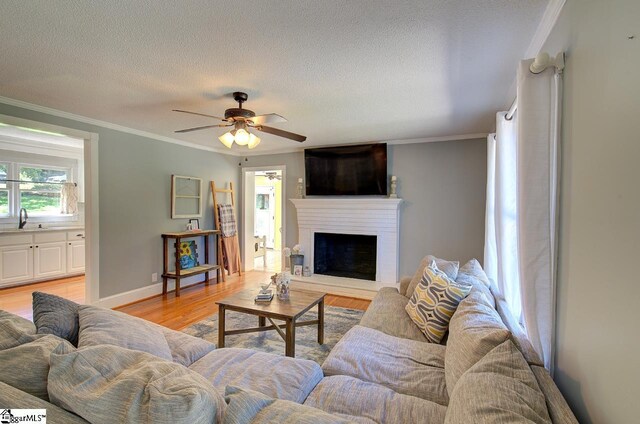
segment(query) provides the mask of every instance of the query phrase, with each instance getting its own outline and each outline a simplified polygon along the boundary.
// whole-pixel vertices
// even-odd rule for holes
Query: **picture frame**
[[[203,195],[203,183],[201,178],[192,177],[186,176],[172,175],[171,180],[171,219],[190,218],[198,218],[202,217],[203,205],[202,199]]]
[[[189,224],[191,224],[191,230],[194,231],[198,231],[200,230],[199,219],[195,218],[196,219],[189,219]]]
[[[296,276],[301,277],[302,275],[303,270],[303,266],[301,265],[294,265],[293,268],[293,275]]]

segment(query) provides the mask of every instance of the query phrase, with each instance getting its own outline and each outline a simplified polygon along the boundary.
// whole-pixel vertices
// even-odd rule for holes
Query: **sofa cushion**
[[[353,377],[336,375],[324,378],[311,393],[305,402],[306,405],[321,409],[327,412],[341,416],[350,417],[362,417],[380,423],[397,424],[414,423],[443,423],[447,407],[433,402],[415,397],[397,393],[389,388],[373,383],[363,381]]]
[[[261,393],[228,385],[225,392],[225,399],[228,404],[225,413],[224,424],[256,424],[287,423],[330,424],[349,424],[349,420],[327,413],[321,410],[289,401],[273,399]]]
[[[52,403],[77,414],[92,423],[103,423],[126,422],[173,423],[177,422],[204,423],[221,422],[226,404],[223,397],[201,376],[185,367],[147,353],[110,345],[95,346],[73,350],[63,345],[58,347],[51,355],[51,367],[49,377],[49,396]]]
[[[39,292],[33,292],[32,296],[33,318],[38,334],[52,334],[67,340],[75,346],[78,346],[78,334],[79,328],[78,309],[79,305],[69,300],[50,294]]]
[[[547,410],[544,396],[539,387],[533,373],[519,351],[509,339],[492,350],[477,363],[464,373],[453,390],[446,416],[445,423],[458,423],[477,422],[481,416],[481,421],[488,424],[495,423],[527,422],[538,423],[551,423]]]
[[[495,301],[492,293],[490,289],[491,285],[488,277],[479,263],[476,259],[471,259],[459,269],[456,279],[456,282],[473,286],[472,292],[476,290],[482,292],[486,297],[490,304],[495,308]]]
[[[560,391],[547,370],[541,366],[530,366],[536,378],[539,387],[544,395],[550,417],[554,424],[578,424],[577,420]]]
[[[459,378],[470,368],[494,348],[502,343],[510,337],[510,333],[495,310],[490,305],[485,296],[479,292],[473,292],[459,304],[458,308],[452,318],[449,329],[449,335],[445,357],[445,374],[447,389],[450,396]]]
[[[172,360],[172,354],[162,331],[156,326],[146,321],[120,312],[87,305],[79,305],[79,318],[80,326],[78,347],[85,347],[102,345],[106,344],[149,353],[163,359]]]
[[[428,255],[423,258],[418,267],[407,288],[405,293],[401,293],[409,299],[412,295],[415,289],[421,280],[424,273],[425,268],[435,260],[437,267],[447,275],[451,279],[455,281],[457,277],[459,266],[459,261],[450,261],[438,258],[432,255]]]
[[[53,423],[78,424],[85,424],[88,422],[76,415],[46,401],[31,395],[19,389],[7,384],[0,382],[0,406],[5,407],[10,406],[11,408],[22,409],[46,409],[46,417],[48,422]]]
[[[408,314],[430,342],[439,343],[443,338],[448,329],[449,322],[460,301],[465,298],[473,286],[462,284],[458,284],[437,268],[435,260],[425,268],[422,279],[416,288],[405,308]]]
[[[196,372],[205,378],[222,393],[227,385],[254,390],[271,397],[302,403],[311,391],[323,376],[320,366],[315,362],[309,360],[297,359],[247,349],[235,348],[223,348],[212,351],[191,365],[189,369]]]
[[[35,339],[36,329],[33,323],[21,317],[0,309],[0,350],[8,349],[28,342]]]
[[[413,322],[404,310],[408,300],[405,296],[401,295],[395,288],[389,287],[381,288],[370,304],[360,321],[360,325],[375,329],[389,335],[413,340],[423,342],[429,342],[424,335]]]
[[[203,339],[189,335],[185,333],[169,329],[152,323],[153,326],[161,330],[170,349],[173,361],[188,367],[208,353],[216,349],[215,345]]]
[[[418,397],[443,405],[448,405],[448,396],[444,374],[445,347],[438,344],[430,344],[394,337],[364,326],[355,326],[347,332],[331,351],[322,366],[325,376],[338,375],[348,375],[364,381],[380,384],[399,393]]]
[[[48,401],[47,385],[49,369],[49,359],[51,352],[55,350],[60,344],[67,344],[70,349],[74,347],[67,341],[52,335],[35,336],[32,341],[0,351],[0,381],[10,385],[39,398]]]

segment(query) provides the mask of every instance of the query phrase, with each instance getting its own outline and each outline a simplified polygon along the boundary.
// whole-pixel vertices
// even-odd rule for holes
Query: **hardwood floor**
[[[80,303],[85,303],[85,280],[84,275],[72,277],[8,288],[0,289],[0,309],[7,311],[31,320],[32,318],[32,292],[37,291],[52,294]]]
[[[257,287],[259,283],[264,282],[271,273],[259,271],[249,271],[240,277],[236,276],[228,277],[226,282],[207,286],[203,284],[182,288],[180,297],[176,297],[173,292],[166,295],[159,295],[114,309],[160,324],[173,329],[179,330],[217,313],[218,308],[214,301],[221,299],[246,288]],[[66,298],[78,303],[84,303],[85,289],[84,276],[80,276],[4,289],[0,289],[0,308],[32,320],[32,306],[31,292],[38,291],[54,294]],[[370,302],[369,300],[338,296],[328,295],[325,300],[325,305],[342,307],[354,309],[366,310]]]
[[[259,283],[264,282],[270,274],[257,271],[251,271],[240,276],[227,277],[227,282],[206,286],[202,284],[181,289],[181,297],[175,297],[174,293],[170,293],[165,296],[157,296],[128,305],[122,306],[114,309],[154,322],[173,329],[179,330],[217,313],[218,308],[214,301],[221,299],[246,288],[257,287]],[[324,305],[342,307],[354,309],[366,310],[370,302],[369,300],[359,299],[339,296],[327,295]]]

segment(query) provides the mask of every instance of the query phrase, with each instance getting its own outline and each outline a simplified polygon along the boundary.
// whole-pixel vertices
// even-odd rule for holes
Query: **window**
[[[49,158],[37,155],[16,154],[16,157],[2,157],[6,160],[0,163],[0,221],[8,223],[18,219],[20,208],[26,208],[29,218],[37,222],[60,220],[65,221],[78,219],[76,215],[62,214],[62,195],[63,183],[74,181],[74,177],[77,173],[77,161],[64,158]]]
[[[8,174],[8,170],[9,168],[7,163],[0,163],[0,217],[5,217],[9,216],[10,212],[10,204],[9,202],[10,198],[10,194],[8,185],[6,181]]]
[[[69,170],[60,168],[56,168],[28,166],[20,166],[19,171],[19,200],[20,208],[25,208],[31,216],[61,215],[61,195],[62,183],[68,181]]]

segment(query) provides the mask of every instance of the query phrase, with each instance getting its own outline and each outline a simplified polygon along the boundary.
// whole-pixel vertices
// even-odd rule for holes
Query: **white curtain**
[[[523,321],[526,333],[545,363],[546,368],[552,371],[554,351],[557,250],[557,227],[561,88],[561,78],[553,66],[539,74],[532,74],[529,69],[532,60],[521,61],[518,71],[517,97],[518,105],[518,212],[518,240],[520,275],[523,310]]]
[[[507,120],[505,111],[497,114],[496,134],[488,136],[488,173],[484,263],[486,272],[506,299],[514,315],[522,324],[535,349],[544,361],[546,368],[552,371],[554,350],[558,194],[561,79],[552,66],[540,74],[532,74],[529,69],[532,60],[521,61],[518,69],[517,112],[511,120]]]
[[[496,133],[488,135],[488,164],[487,201],[485,232],[485,243],[484,264],[486,273],[503,295],[515,317],[520,320],[522,309],[518,268],[517,177],[517,114],[510,121],[505,118],[506,112],[498,112],[497,117],[497,126]]]

